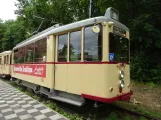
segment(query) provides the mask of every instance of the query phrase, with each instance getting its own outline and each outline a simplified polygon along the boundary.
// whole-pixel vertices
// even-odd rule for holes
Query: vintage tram
[[[110,103],[119,100],[129,100],[132,93],[130,90],[130,64],[129,57],[130,53],[129,44],[130,43],[129,36],[129,30],[126,26],[119,22],[119,15],[118,11],[112,8],[108,8],[106,11],[105,16],[91,18],[66,25],[62,26],[56,25],[49,28],[16,45],[12,51],[12,57],[11,74],[12,80],[16,80],[22,85],[28,87],[32,89],[37,93],[43,94],[52,99],[68,103],[77,106],[81,106],[85,103],[86,99],[90,99],[96,101],[107,103]]]
[[[3,78],[9,78],[11,74],[11,68],[10,70],[11,66],[10,63],[11,65],[11,57],[12,51],[5,51],[1,53],[0,54],[0,76]]]

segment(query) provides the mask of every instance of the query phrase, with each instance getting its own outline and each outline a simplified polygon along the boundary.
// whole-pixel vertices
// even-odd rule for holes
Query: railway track
[[[81,118],[84,120],[90,119],[89,118],[93,120],[104,120],[104,119],[108,120],[108,118],[107,118],[110,113],[115,112],[115,113],[129,116],[133,116],[133,119],[136,120],[140,120],[140,117],[144,117],[147,120],[161,120],[161,118],[157,118],[150,116],[137,112],[133,110],[131,110],[125,109],[119,106],[112,104],[107,104],[101,105],[101,106],[97,108],[93,107],[93,104],[90,104],[90,103],[85,106],[81,108],[72,106],[64,103],[59,103],[58,106],[63,109],[67,112],[68,112],[72,114],[78,114],[83,117]]]
[[[136,111],[123,108],[118,106],[114,106],[116,109],[120,111],[128,114],[131,115],[138,117],[143,117],[149,120],[161,120],[161,118],[157,118],[150,116],[149,116],[145,114],[140,113]]]

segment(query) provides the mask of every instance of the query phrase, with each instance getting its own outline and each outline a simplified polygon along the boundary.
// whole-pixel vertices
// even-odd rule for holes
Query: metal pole
[[[92,16],[92,0],[90,0],[90,4],[89,11],[89,18],[93,17]]]

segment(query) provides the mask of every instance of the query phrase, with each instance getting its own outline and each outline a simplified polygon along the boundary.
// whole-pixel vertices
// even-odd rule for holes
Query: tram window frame
[[[12,64],[12,55],[11,53],[9,57],[10,59],[9,60],[9,64]]]
[[[0,66],[2,63],[2,56],[0,56]]]
[[[92,32],[95,34],[98,34],[98,38],[97,41],[100,42],[100,46],[101,44],[100,49],[99,51],[98,46],[97,47],[97,52],[98,52],[97,56],[97,60],[92,60],[93,55],[90,55],[90,58],[88,54],[88,57],[86,58],[85,52],[85,48],[86,44],[85,46],[86,35],[85,37],[86,31],[85,32],[86,28],[91,28],[91,31],[93,26],[94,25],[86,26],[84,29],[84,34],[83,45],[84,43],[83,55],[84,57],[83,58],[84,62],[101,62],[103,58],[103,39],[102,35],[103,37],[102,25],[100,24],[96,25],[99,26],[100,30],[100,31],[101,32],[97,33]]]
[[[6,64],[9,64],[9,55],[6,55]]]
[[[57,60],[58,62],[67,62],[68,61],[68,39],[69,37],[68,37],[68,33],[65,33],[65,34],[60,34],[60,35],[58,35],[58,44],[57,44],[57,47],[58,49],[57,49]],[[64,46],[61,49],[59,49],[59,45],[60,45],[59,43],[60,43],[60,36],[66,36],[66,39],[65,40],[66,40],[66,44],[65,44],[63,42]],[[59,55],[59,51],[62,50],[63,48],[66,47],[66,51],[65,52],[67,53],[63,55]],[[65,46],[65,45],[67,45]],[[61,52],[63,52],[61,51]],[[63,39],[62,40],[63,40]],[[63,56],[63,57],[62,57]]]
[[[73,31],[69,33],[69,60],[70,62],[74,62],[81,61],[82,48],[81,50],[82,46],[82,30],[76,30],[78,31]],[[74,45],[78,46],[77,47],[76,50],[77,48],[78,54],[76,55],[77,54],[73,55],[76,56],[78,57],[77,58],[75,61],[73,57],[72,59],[71,50],[70,52],[71,48],[71,44],[73,44],[70,42],[75,41],[78,43]],[[71,37],[73,37],[73,36],[70,35],[74,35],[74,37],[75,37],[79,37],[75,39],[72,38],[72,40]],[[81,36],[76,36],[79,31],[79,35]],[[76,34],[76,35],[73,34],[77,33]]]

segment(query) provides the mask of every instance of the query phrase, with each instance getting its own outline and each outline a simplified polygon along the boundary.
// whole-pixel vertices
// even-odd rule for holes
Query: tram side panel
[[[12,65],[11,70],[12,68],[12,77],[17,79],[31,83],[45,87],[49,88],[53,88],[54,84],[53,86],[53,81],[52,72],[51,72],[53,69],[54,68],[53,65],[47,64],[26,64],[28,65],[24,64],[19,65],[15,64],[17,65]],[[25,72],[22,72],[21,70],[22,68]],[[25,70],[26,69],[27,69],[29,70]],[[29,71],[27,72],[25,71]]]
[[[84,94],[94,96],[107,97],[107,92],[108,90],[107,85],[111,84],[109,83],[105,84],[105,83],[107,80],[106,73],[107,75],[107,66],[104,65],[99,62],[97,63],[82,63],[78,62],[76,63],[67,63],[69,64],[62,63],[56,64],[55,77],[55,89],[61,91],[67,92],[73,94],[81,95]]]

